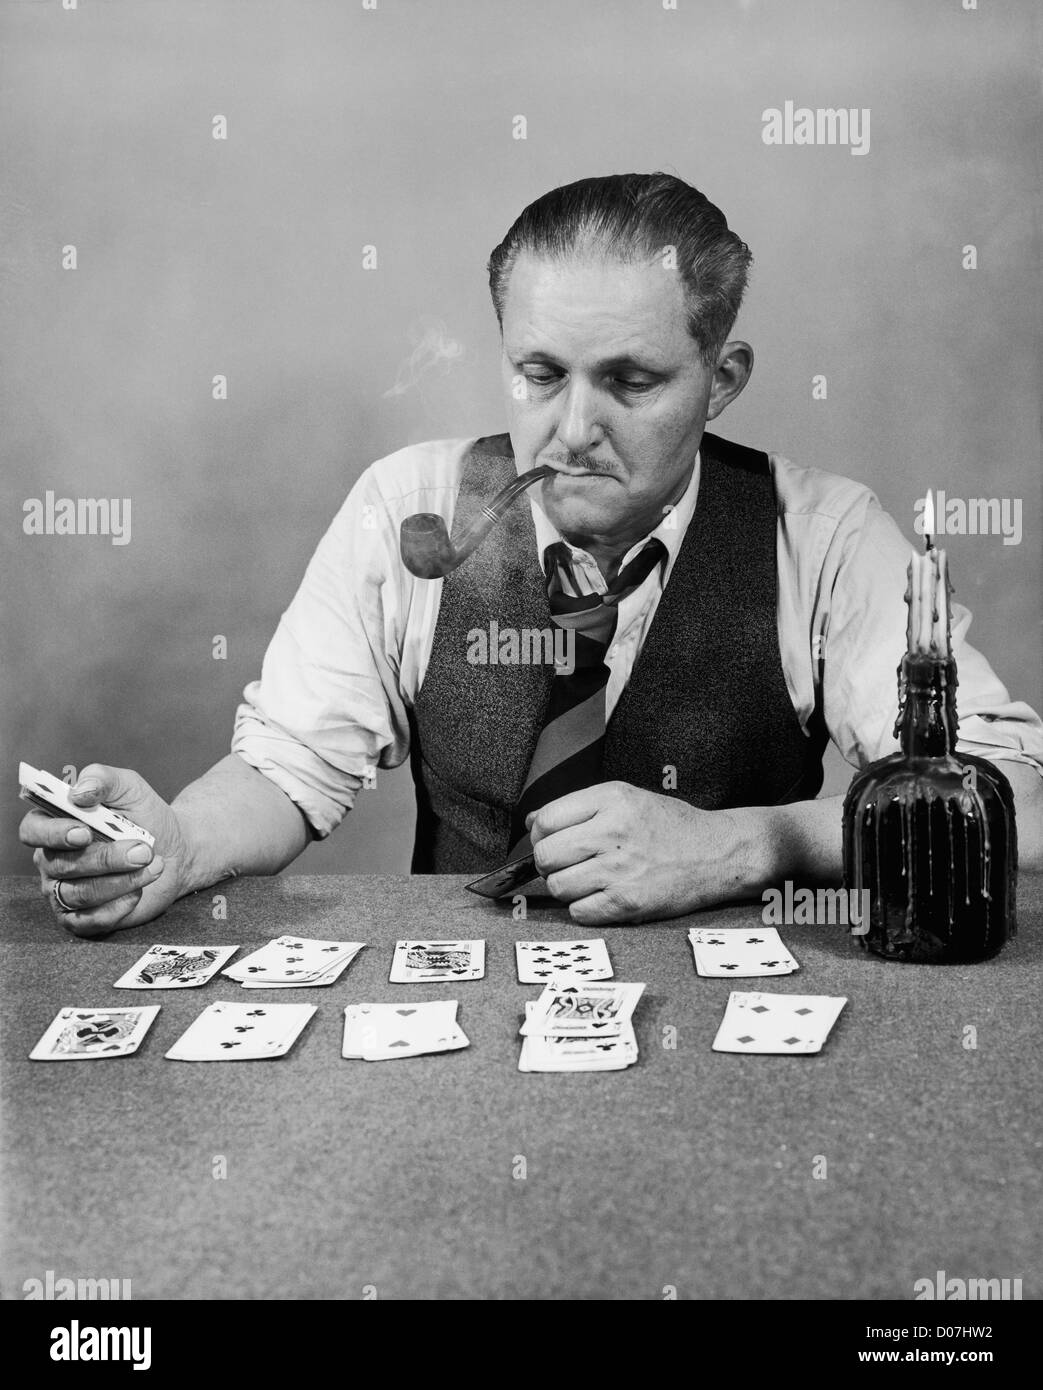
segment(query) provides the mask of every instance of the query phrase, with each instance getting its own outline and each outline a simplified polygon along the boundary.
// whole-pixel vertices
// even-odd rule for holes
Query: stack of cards
[[[622,1070],[637,1061],[638,1051],[631,1019],[637,1003],[645,987],[643,983],[616,983],[609,984],[573,985],[548,985],[538,999],[526,1004],[526,1017],[520,1032],[524,1036],[518,1070],[529,1072]]]
[[[732,992],[721,1024],[713,1044],[713,1050],[728,1052],[813,1054],[820,1051],[847,1001],[846,997],[838,997],[747,992]]]
[[[698,975],[709,977],[752,977],[790,974],[801,967],[783,944],[775,928],[731,928],[714,930],[693,928],[688,931]]]
[[[577,983],[612,979],[614,973],[604,939],[589,939],[576,941],[549,941],[539,942],[519,941],[515,943],[518,977],[522,984]]]
[[[485,973],[485,940],[454,940],[444,941],[422,940],[398,940],[395,947],[389,981],[393,983],[426,983],[451,982],[481,979]]]
[[[457,1000],[438,1000],[431,1002],[403,1003],[363,1003],[346,1006],[342,1056],[370,1061],[387,1060],[455,1050],[469,1046],[469,1040],[456,1022]]]
[[[62,1008],[29,1055],[31,1059],[52,1061],[125,1056],[136,1051],[159,1011],[158,1005],[144,1007],[104,1009],[98,1008]]]
[[[175,989],[199,987],[207,982],[238,951],[238,946],[195,947],[178,945],[156,944],[151,947],[132,968],[116,981],[114,987],[124,989]]]
[[[325,986],[334,983],[364,947],[365,943],[317,940],[285,935],[275,939],[221,973],[249,989],[275,989]]]
[[[217,1001],[199,1015],[165,1055],[167,1059],[190,1061],[256,1060],[280,1057],[287,1054],[316,1011],[316,1006],[308,1004],[259,1004]]]

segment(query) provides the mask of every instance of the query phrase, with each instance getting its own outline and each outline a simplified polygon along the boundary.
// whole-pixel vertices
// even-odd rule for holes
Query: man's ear
[[[716,418],[745,387],[752,373],[754,358],[752,347],[744,341],[732,341],[725,344],[719,356],[712,383],[707,412],[707,421]]]

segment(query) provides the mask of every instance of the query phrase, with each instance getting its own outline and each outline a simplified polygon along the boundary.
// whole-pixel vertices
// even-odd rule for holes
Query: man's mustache
[[[586,454],[560,454],[549,456],[545,461],[554,467],[575,472],[584,472],[602,475],[610,475],[615,473],[614,464]]]

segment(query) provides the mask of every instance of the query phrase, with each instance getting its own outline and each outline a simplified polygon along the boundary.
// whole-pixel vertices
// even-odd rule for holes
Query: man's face
[[[666,507],[678,499],[687,484],[707,418],[715,391],[715,373],[700,360],[698,345],[688,332],[681,278],[658,261],[630,264],[594,256],[557,261],[521,254],[511,271],[503,308],[503,374],[512,442],[520,470],[550,463],[557,471],[540,485],[540,504],[556,528],[578,544],[629,545],[660,523]]]

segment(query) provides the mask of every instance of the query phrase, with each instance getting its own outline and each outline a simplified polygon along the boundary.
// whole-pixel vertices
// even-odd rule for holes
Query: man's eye
[[[552,373],[541,373],[530,370],[525,372],[526,379],[534,384],[541,385],[551,384],[558,379],[556,374]]]
[[[623,378],[616,378],[617,385],[626,390],[636,392],[648,391],[655,384],[650,381],[638,380]]]

